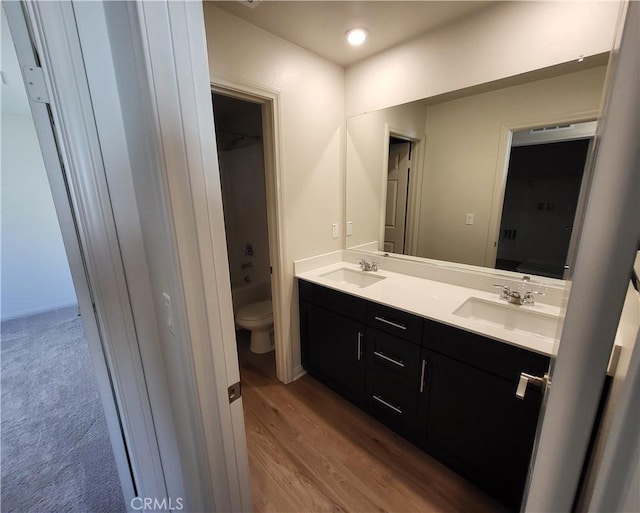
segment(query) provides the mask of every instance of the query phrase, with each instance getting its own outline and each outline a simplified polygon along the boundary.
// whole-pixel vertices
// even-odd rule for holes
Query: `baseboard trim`
[[[57,305],[50,305],[46,307],[34,309],[24,310],[16,313],[12,313],[6,316],[1,316],[0,321],[1,322],[9,321],[25,317],[28,317],[45,313],[74,307],[77,308],[78,306],[77,302],[72,303],[68,303]]]
[[[302,366],[303,365],[299,365],[293,368],[293,381],[295,381],[300,378],[306,374],[306,372]]]

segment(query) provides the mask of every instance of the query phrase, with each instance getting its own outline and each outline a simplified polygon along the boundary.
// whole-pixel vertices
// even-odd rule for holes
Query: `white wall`
[[[293,260],[342,249],[344,237],[332,238],[331,223],[343,224],[344,188],[343,184],[344,112],[344,72],[343,68],[205,3],[204,7],[211,82],[225,81],[279,92],[281,130],[279,143],[280,157],[282,211],[286,228],[283,234],[285,250],[284,259],[286,289],[281,300],[290,310],[291,317],[285,320],[284,333],[279,334],[286,340],[291,340],[293,366],[300,372],[299,333],[296,298],[294,293]]]
[[[2,112],[1,199],[2,205],[1,316],[4,320],[76,304],[76,297],[52,197],[32,119],[29,112],[18,114]]]
[[[612,47],[619,6],[617,2],[501,2],[495,6],[452,25],[402,44],[347,68],[346,72],[345,109],[348,116],[434,96],[564,63],[610,51]]]
[[[1,155],[0,159],[1,181],[1,305],[0,318],[4,320],[76,304],[76,297],[61,234],[45,169],[19,65],[5,15],[2,9],[1,51],[4,82],[1,86]]]
[[[523,128],[536,126],[549,120],[566,121],[586,111],[597,112],[600,106],[606,66],[497,90],[429,106],[426,115],[427,147],[426,145],[418,247],[418,256],[477,265],[487,265],[485,252],[494,235],[490,233],[491,211],[495,200],[494,193],[496,181],[501,179],[505,154],[501,154],[501,134],[504,127],[523,123]],[[474,225],[465,225],[465,213],[475,213]]]

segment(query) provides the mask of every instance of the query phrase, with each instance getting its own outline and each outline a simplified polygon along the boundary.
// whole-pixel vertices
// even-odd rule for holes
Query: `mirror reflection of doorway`
[[[398,137],[390,136],[389,141],[389,153],[387,173],[387,185],[385,219],[385,225],[384,248],[385,252],[405,254],[405,246],[409,189],[411,166],[412,142]]]
[[[501,269],[556,278],[563,278],[575,225],[581,222],[581,206],[584,202],[588,182],[585,178],[585,168],[591,150],[596,123],[584,123],[576,125],[567,125],[528,130],[514,133],[510,154],[497,250],[496,269]]]

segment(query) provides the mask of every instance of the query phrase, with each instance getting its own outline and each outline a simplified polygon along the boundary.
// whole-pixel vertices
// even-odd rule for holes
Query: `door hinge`
[[[46,85],[42,68],[33,65],[23,66],[24,79],[25,77],[27,91],[31,99],[36,102],[48,104],[50,100]]]
[[[230,404],[234,402],[236,400],[241,397],[241,384],[240,382],[236,382],[228,387],[228,391],[229,401]]]

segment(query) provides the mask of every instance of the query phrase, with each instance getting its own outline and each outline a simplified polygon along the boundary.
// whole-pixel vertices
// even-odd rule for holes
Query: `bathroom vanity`
[[[504,326],[501,339],[496,334],[500,327],[491,325],[496,319],[471,318],[466,310],[455,314],[469,297],[502,307],[495,294],[389,272],[365,273],[352,264],[339,263],[308,272],[298,273],[302,362],[307,372],[349,400],[513,509],[519,508],[525,484],[542,398],[541,389],[528,386],[523,398],[515,396],[522,372],[541,377],[548,371],[551,338]],[[517,307],[505,304],[506,313],[518,314]],[[526,348],[529,339],[537,339],[538,343]],[[541,306],[533,314],[553,307]]]

